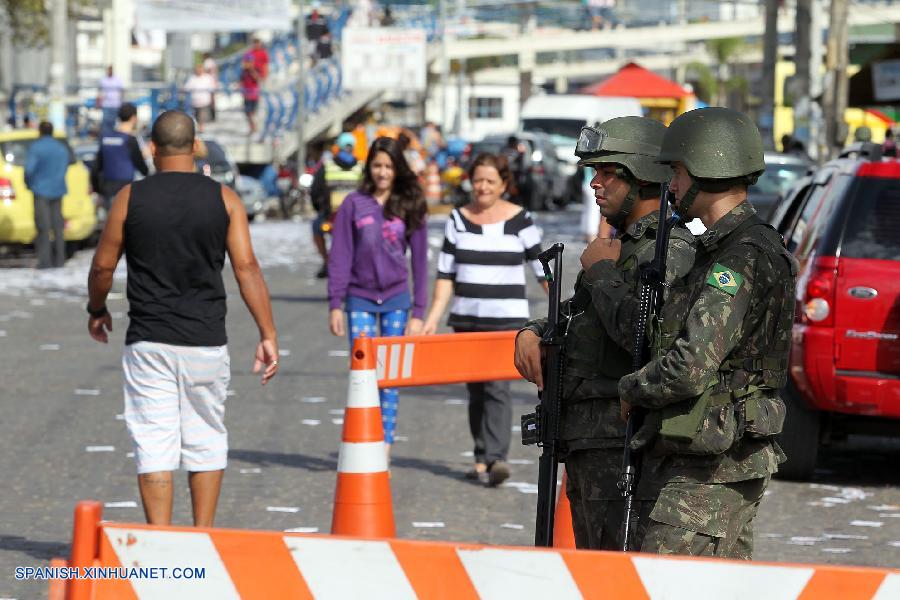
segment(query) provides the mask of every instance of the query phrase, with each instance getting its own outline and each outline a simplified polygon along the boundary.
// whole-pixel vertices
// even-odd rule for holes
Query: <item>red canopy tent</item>
[[[646,69],[635,63],[631,62],[622,67],[617,73],[600,82],[586,86],[579,93],[601,96],[621,96],[643,98],[669,98],[680,99],[690,97],[691,93],[675,82]]]
[[[635,63],[631,62],[622,67],[617,73],[600,82],[582,88],[579,93],[600,96],[620,96],[637,98],[646,110],[649,117],[659,120],[666,124],[693,105],[693,94],[675,82],[646,69]]]

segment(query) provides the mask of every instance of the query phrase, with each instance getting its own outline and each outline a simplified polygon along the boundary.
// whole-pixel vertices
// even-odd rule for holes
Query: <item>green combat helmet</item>
[[[736,185],[753,185],[765,168],[762,140],[758,130],[751,118],[739,111],[722,107],[709,107],[686,112],[674,119],[666,132],[657,161],[664,164],[681,162],[695,181],[679,203],[679,212],[686,216],[699,191],[715,193],[725,191]]]
[[[620,229],[633,208],[634,202],[639,195],[642,199],[659,197],[660,189],[659,184],[667,182],[672,176],[670,168],[656,161],[666,129],[665,125],[649,118],[628,116],[611,119],[596,127],[583,127],[574,153],[580,159],[578,165],[590,165],[613,164],[617,166],[617,176],[629,183],[630,188],[619,212],[607,218],[610,224]]]
[[[854,141],[859,142],[867,142],[871,141],[872,137],[872,133],[871,129],[867,126],[862,125],[856,128],[854,135]]]

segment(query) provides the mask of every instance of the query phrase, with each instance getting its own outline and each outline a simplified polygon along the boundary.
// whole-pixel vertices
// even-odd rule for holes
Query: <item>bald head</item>
[[[193,151],[195,132],[193,119],[185,113],[179,110],[170,110],[161,114],[152,125],[151,139],[156,148],[156,153],[160,156],[169,156],[185,154],[191,155]]]

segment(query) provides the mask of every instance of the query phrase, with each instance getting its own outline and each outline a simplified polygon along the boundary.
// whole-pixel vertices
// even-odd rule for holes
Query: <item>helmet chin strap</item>
[[[701,190],[697,181],[692,180],[692,184],[681,200],[678,202],[677,211],[686,220],[692,217],[688,214],[698,194]]]
[[[614,227],[617,231],[623,229],[627,218],[633,210],[634,204],[640,190],[640,184],[632,177],[630,173],[623,168],[620,167],[616,169],[616,176],[629,184],[629,189],[618,212],[606,218],[608,223]]]

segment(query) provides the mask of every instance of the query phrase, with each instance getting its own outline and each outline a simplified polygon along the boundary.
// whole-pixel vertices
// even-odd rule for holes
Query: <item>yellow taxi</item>
[[[33,195],[25,183],[25,166],[28,149],[38,137],[37,130],[28,129],[0,132],[0,245],[31,244],[36,236]],[[66,241],[77,245],[91,237],[97,224],[96,207],[91,194],[89,173],[84,164],[78,161],[64,136],[56,134],[56,138],[65,143],[70,153],[70,161],[66,176],[68,192],[63,198],[62,211],[65,222],[64,235]]]

